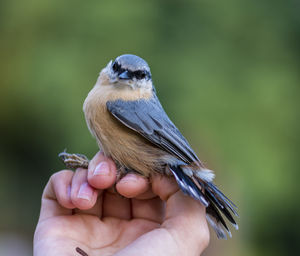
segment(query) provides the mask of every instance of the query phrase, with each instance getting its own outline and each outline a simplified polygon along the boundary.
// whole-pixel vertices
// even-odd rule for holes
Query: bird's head
[[[101,71],[100,76],[102,75],[106,77],[107,84],[114,85],[117,87],[129,87],[132,89],[137,89],[142,88],[149,89],[153,87],[152,82],[150,69],[146,61],[139,57],[135,55],[129,54],[125,54],[118,57],[113,61],[110,61],[105,68]]]

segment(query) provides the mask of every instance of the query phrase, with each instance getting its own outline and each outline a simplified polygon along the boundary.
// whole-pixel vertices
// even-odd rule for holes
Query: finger
[[[75,173],[72,179],[71,190],[71,199],[73,204],[78,208],[82,210],[84,210],[91,209],[95,204],[97,200],[97,196],[98,194],[97,190],[90,186],[88,182],[87,181],[87,171],[86,169],[78,168]]]
[[[90,162],[89,164],[88,173],[88,180],[89,184],[95,188],[100,189],[105,189],[110,187],[115,183],[116,179],[116,166],[114,162],[109,158],[105,157],[103,153],[99,152],[98,152]]]
[[[112,193],[108,191],[105,191],[103,195],[103,202],[102,217],[113,217],[121,219],[127,220],[131,219],[131,206],[130,199],[126,198],[123,197],[116,193]]]
[[[73,176],[73,172],[68,170],[64,170],[56,173],[51,176],[45,188],[42,196],[42,200],[40,216],[40,221],[50,217],[56,216],[67,215],[71,215],[72,211],[71,209],[75,207],[71,201],[70,196],[70,186]]]
[[[74,173],[75,172],[73,172],[69,170],[65,170],[54,174],[52,180],[52,182],[55,194],[57,199],[60,204],[61,205],[66,208],[71,209],[75,208],[75,205],[72,203],[71,198],[71,184]]]
[[[139,218],[148,220],[153,221],[158,223],[162,223],[165,213],[165,204],[160,198],[156,197],[154,198],[145,200],[133,199],[132,200],[132,217],[135,218]]]
[[[131,173],[129,174],[128,174],[124,177],[116,184],[116,188],[119,193],[125,197],[130,198],[136,197],[146,192],[150,187],[148,180],[144,177]]]
[[[170,196],[176,193],[179,189],[177,184],[175,180],[172,178],[161,175],[153,175],[152,178],[152,189],[153,193],[160,197],[162,201],[167,201]]]
[[[150,199],[157,198],[157,195],[154,194],[151,188],[151,186],[149,183],[149,189],[147,191],[137,195],[137,196],[133,198],[135,199],[145,200]]]
[[[89,209],[83,210],[76,208],[73,211],[74,214],[83,214],[94,215],[100,218],[102,217],[102,204],[103,202],[102,191],[98,191],[99,196],[98,194],[97,200],[93,207]]]

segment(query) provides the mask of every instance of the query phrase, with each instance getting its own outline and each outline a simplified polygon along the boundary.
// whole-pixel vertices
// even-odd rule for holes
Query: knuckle
[[[59,171],[55,173],[52,174],[50,178],[50,180],[54,181],[70,173],[71,172],[72,174],[72,171],[68,170],[63,170]]]

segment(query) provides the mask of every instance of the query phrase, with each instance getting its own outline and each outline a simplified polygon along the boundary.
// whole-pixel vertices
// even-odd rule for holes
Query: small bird
[[[96,139],[104,154],[112,158],[117,166],[121,176],[132,171],[146,177],[150,177],[154,172],[163,175],[174,176],[180,188],[184,193],[201,202],[206,208],[206,215],[208,221],[216,232],[218,238],[227,239],[225,229],[231,238],[231,233],[221,214],[222,213],[234,227],[239,228],[231,214],[238,216],[235,204],[222,193],[213,182],[214,173],[205,167],[183,136],[166,114],[157,97],[149,66],[146,61],[136,55],[127,54],[117,57],[114,61],[110,61],[100,74],[95,85],[86,98],[83,107],[87,124],[91,133]],[[89,160],[83,155],[63,152],[59,155],[68,168],[88,167]]]

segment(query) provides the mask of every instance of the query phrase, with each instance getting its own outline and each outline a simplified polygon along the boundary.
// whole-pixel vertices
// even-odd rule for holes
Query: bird
[[[124,54],[111,61],[101,70],[96,83],[84,101],[83,108],[87,125],[91,133],[96,139],[99,146],[106,156],[111,157],[116,164],[120,176],[133,172],[148,178],[157,173],[162,175],[173,176],[182,192],[203,204],[206,208],[206,218],[220,239],[227,239],[226,232],[231,238],[231,232],[226,223],[223,216],[238,230],[238,226],[233,216],[238,216],[237,207],[213,182],[215,176],[212,170],[207,169],[200,160],[187,141],[170,119],[164,110],[157,96],[156,90],[152,80],[152,75],[148,63],[140,57],[132,54]],[[89,159],[82,154],[70,154],[65,151],[58,155],[68,168],[88,167]]]

